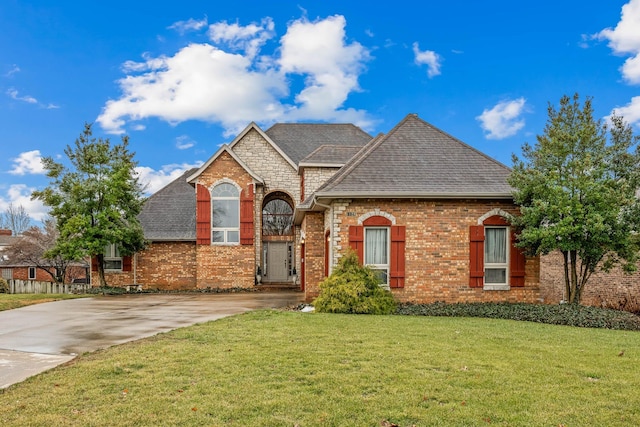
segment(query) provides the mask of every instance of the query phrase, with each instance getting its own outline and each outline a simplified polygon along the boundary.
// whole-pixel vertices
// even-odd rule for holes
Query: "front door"
[[[266,274],[264,280],[268,282],[287,282],[289,277],[289,269],[290,265],[289,256],[289,252],[290,242],[263,242],[266,246]]]

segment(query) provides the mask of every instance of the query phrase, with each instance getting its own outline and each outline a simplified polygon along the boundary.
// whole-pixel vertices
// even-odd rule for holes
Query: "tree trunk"
[[[100,287],[106,287],[107,285],[104,272],[104,256],[103,254],[99,254],[97,255],[98,265],[98,272]]]
[[[580,286],[578,282],[577,263],[577,251],[575,250],[570,251],[571,267],[571,295],[569,301],[571,304],[578,305],[579,303],[579,292]]]
[[[568,252],[566,251],[562,251],[564,266],[565,293],[564,296],[563,301],[566,301],[565,302],[570,300],[571,292],[571,286],[569,272],[569,261]]]

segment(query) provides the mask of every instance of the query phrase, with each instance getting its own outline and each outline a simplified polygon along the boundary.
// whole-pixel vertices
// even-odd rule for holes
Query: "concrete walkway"
[[[303,299],[303,293],[280,292],[276,293],[200,294],[161,295],[153,294],[96,297],[52,302],[0,312],[0,390],[29,377],[69,361],[79,354],[89,352],[179,328],[261,308],[276,308],[299,304]]]

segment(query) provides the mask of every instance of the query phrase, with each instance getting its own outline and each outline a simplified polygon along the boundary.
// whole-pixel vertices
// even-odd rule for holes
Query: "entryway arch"
[[[283,191],[274,191],[265,195],[261,209],[262,215],[261,231],[262,237],[262,263],[263,283],[290,283],[295,275],[295,233],[293,221],[294,205],[293,198],[287,193]]]

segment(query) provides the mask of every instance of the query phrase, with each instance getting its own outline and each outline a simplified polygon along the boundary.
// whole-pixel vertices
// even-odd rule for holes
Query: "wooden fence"
[[[60,294],[83,293],[87,292],[91,288],[91,284],[61,284],[29,280],[22,280],[12,279],[7,280],[9,287],[9,294],[34,294],[38,293],[47,294]]]

